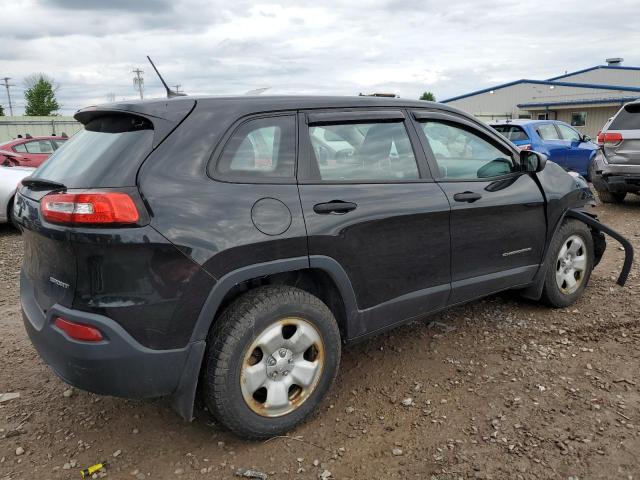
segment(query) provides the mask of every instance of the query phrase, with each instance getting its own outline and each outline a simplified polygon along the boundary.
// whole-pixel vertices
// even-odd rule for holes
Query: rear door
[[[546,123],[542,123],[536,124],[535,129],[536,132],[543,141],[544,151],[540,153],[546,154],[550,160],[565,168],[567,160],[567,155],[570,145],[567,141],[563,140],[558,130],[554,124],[550,122]]]
[[[431,178],[414,130],[402,110],[363,110],[352,111],[303,112],[300,119],[300,153],[298,178],[300,194],[307,230],[311,266],[333,265],[344,270],[354,290],[359,314],[348,336],[352,338],[443,307],[449,295],[450,285],[449,202],[441,189]]]
[[[522,173],[516,159],[517,153],[493,131],[455,114],[415,111],[414,115],[419,133],[432,166],[431,171],[437,171],[437,181],[446,194],[451,205],[452,292],[450,302],[454,304],[531,281],[540,263],[546,236],[546,225],[543,196],[537,184],[529,174]]]
[[[565,166],[566,169],[580,173],[582,175],[587,175],[589,163],[594,149],[591,142],[582,142],[582,136],[579,132],[568,125],[557,123],[556,125],[564,141],[567,142],[567,160]]]
[[[37,167],[48,158],[54,151],[52,144],[49,140],[32,140],[15,146],[14,151],[22,154],[28,162],[28,166],[32,166]]]

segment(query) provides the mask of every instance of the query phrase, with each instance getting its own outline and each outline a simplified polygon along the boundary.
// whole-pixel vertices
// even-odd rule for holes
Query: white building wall
[[[607,68],[601,68],[589,71],[563,77],[553,81],[566,82],[586,83],[595,84],[616,85],[640,88],[640,70],[631,70]]]
[[[14,139],[19,135],[26,136],[27,133],[33,136],[48,136],[53,134],[60,135],[64,132],[70,137],[83,128],[82,124],[76,121],[73,117],[57,116],[34,117],[26,116],[2,116],[0,119],[0,144]]]
[[[529,83],[522,83],[494,90],[493,93],[487,92],[445,103],[469,113],[482,117],[489,115],[510,115],[514,118],[527,111],[518,109],[517,104],[572,101],[627,97],[635,95],[634,92],[620,90],[600,89]],[[636,92],[639,97],[640,92]]]
[[[616,114],[620,107],[616,106],[614,107],[599,107],[583,108],[579,107],[563,110],[556,110],[557,120],[570,124],[572,112],[587,112],[586,125],[583,127],[574,126],[574,128],[591,137],[595,140],[598,133],[609,118]]]

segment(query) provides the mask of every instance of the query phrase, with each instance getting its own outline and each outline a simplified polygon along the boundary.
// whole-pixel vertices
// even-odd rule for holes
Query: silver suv
[[[590,177],[603,203],[623,202],[628,192],[640,194],[640,99],[623,106],[614,117],[607,122],[598,136],[597,140],[601,148],[597,153],[590,167]]]

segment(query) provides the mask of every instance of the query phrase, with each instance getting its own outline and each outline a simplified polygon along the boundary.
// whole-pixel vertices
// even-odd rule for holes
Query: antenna
[[[171,98],[179,96],[186,96],[186,93],[171,90],[161,75],[153,62],[149,56],[147,56],[147,58],[155,71],[166,90],[167,94],[167,98]]]

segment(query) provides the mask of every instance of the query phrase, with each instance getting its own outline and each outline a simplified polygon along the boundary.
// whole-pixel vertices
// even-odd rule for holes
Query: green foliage
[[[435,96],[432,92],[428,91],[427,91],[423,93],[419,99],[419,100],[430,101],[436,101],[436,97]]]
[[[2,105],[0,105],[0,116],[4,116],[5,115],[4,110]]]
[[[25,92],[25,99],[27,103],[25,110],[25,116],[48,116],[56,113],[60,107],[55,97],[53,81],[41,74],[36,77],[31,79],[29,88]]]

